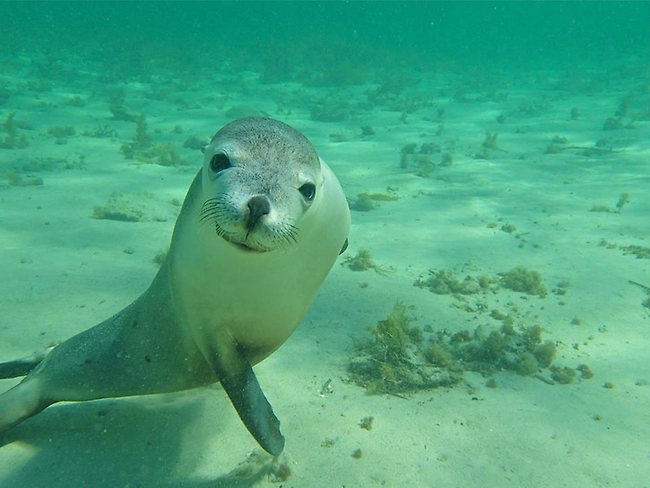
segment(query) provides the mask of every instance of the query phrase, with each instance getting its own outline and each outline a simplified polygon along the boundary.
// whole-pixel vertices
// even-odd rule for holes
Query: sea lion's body
[[[304,316],[322,282],[345,243],[349,227],[349,210],[339,183],[327,165],[320,160],[307,140],[294,129],[271,119],[241,119],[220,130],[206,150],[205,163],[193,181],[177,221],[168,255],[148,290],[133,303],[109,319],[55,347],[19,385],[0,396],[0,433],[57,401],[73,401],[177,391],[220,381],[249,430],[267,451],[278,455],[284,444],[277,421],[250,367],[268,356],[286,340]]]

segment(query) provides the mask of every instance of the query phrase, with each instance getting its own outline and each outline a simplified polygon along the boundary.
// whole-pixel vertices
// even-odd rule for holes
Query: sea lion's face
[[[206,148],[202,176],[202,197],[199,219],[202,225],[213,230],[216,238],[221,238],[242,250],[253,252],[267,252],[295,245],[300,240],[301,220],[317,200],[322,186],[322,177],[318,155],[309,141],[301,134],[292,128],[275,120],[259,118],[247,118],[230,123],[218,132]]]

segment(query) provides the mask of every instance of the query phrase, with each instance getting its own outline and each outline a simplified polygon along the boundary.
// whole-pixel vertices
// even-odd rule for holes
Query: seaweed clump
[[[55,143],[60,145],[68,143],[67,142],[68,137],[74,136],[77,133],[73,126],[55,126],[48,128],[47,133],[55,138]]]
[[[18,121],[15,118],[15,112],[9,112],[6,116],[5,120],[0,127],[5,135],[0,140],[0,148],[5,149],[25,149],[28,145],[24,135],[18,133],[19,128],[23,129],[28,128],[28,125]]]
[[[360,271],[373,270],[381,275],[386,275],[387,273],[385,269],[375,263],[368,249],[362,248],[353,256],[347,256],[343,262],[343,264],[353,271]]]
[[[357,195],[357,199],[353,202],[350,203],[350,209],[357,211],[369,211],[375,209],[378,205],[374,202],[380,202],[395,201],[399,199],[397,195],[386,193],[368,193],[364,192]]]
[[[118,192],[113,192],[110,196],[105,205],[94,207],[92,215],[93,218],[103,220],[111,220],[125,222],[141,222],[146,221],[163,222],[169,220],[171,216],[170,212],[156,201],[151,193],[145,192],[141,192],[133,194],[129,194]]]
[[[614,213],[621,214],[624,208],[630,201],[630,197],[628,193],[622,193],[619,197],[615,206],[617,210],[613,210],[609,207],[605,205],[599,204],[595,204],[591,206],[590,212],[603,213]]]
[[[456,278],[451,271],[444,270],[429,270],[429,276],[425,279],[421,278],[415,281],[415,287],[424,288],[437,295],[472,295],[481,291],[484,286],[489,286],[482,281],[468,275],[461,281]]]
[[[517,292],[546,298],[548,292],[539,273],[535,271],[531,271],[522,266],[517,266],[509,271],[498,274],[498,278],[485,275],[476,276],[468,275],[461,280],[455,277],[450,270],[429,270],[428,277],[421,277],[415,281],[414,286],[427,289],[433,293],[441,295],[471,295],[483,292],[494,291],[497,286]]]
[[[543,298],[547,295],[547,290],[543,283],[541,276],[538,272],[528,270],[522,266],[518,266],[509,271],[500,274],[500,285],[504,288],[530,295],[536,295]]]
[[[576,370],[566,367],[551,367],[551,375],[552,379],[561,384],[568,384],[573,382],[576,377]]]
[[[454,157],[449,153],[442,153],[439,145],[432,142],[421,144],[419,151],[416,143],[410,143],[403,146],[400,152],[400,167],[411,171],[417,176],[425,178],[430,176],[437,167],[444,167],[451,166]],[[433,154],[441,154],[439,162],[434,162]]]
[[[492,374],[498,371],[510,370],[525,376],[531,376],[536,374],[541,370],[550,366],[555,357],[556,347],[554,342],[549,340],[542,343],[542,329],[538,326],[521,327],[516,330],[511,324],[505,324],[500,329],[485,333],[480,326],[470,335],[471,339],[455,344],[452,339],[454,355],[461,360],[467,369],[485,374]]]
[[[347,99],[344,97],[332,94],[330,95],[326,95],[319,99],[312,102],[310,109],[310,119],[314,121],[323,122],[341,122],[347,120],[352,117],[354,110]]]
[[[650,247],[647,247],[635,245],[630,245],[626,246],[622,246],[621,249],[625,255],[634,255],[638,259],[650,259]]]
[[[157,164],[163,166],[180,166],[186,164],[178,154],[170,143],[158,144],[153,144],[147,129],[147,124],[145,114],[139,114],[135,120],[136,125],[134,137],[132,141],[122,145],[120,150],[126,159],[134,159],[141,162]]]
[[[487,376],[502,371],[512,371],[524,376],[537,376],[549,367],[552,379],[562,384],[570,383],[576,376],[576,369],[552,366],[556,353],[556,343],[551,340],[542,341],[542,328],[538,325],[515,327],[508,321],[499,329],[488,331],[481,325],[473,330],[462,330],[453,333],[447,330],[435,332],[430,329],[412,326],[413,318],[409,316],[404,305],[398,302],[385,320],[381,320],[371,330],[371,338],[356,343],[356,351],[348,367],[353,382],[363,387],[370,393],[400,394],[444,386],[453,386],[462,380],[464,371],[475,371]],[[592,377],[581,373],[583,379]],[[582,372],[586,366],[582,365],[578,371]]]
[[[7,179],[9,186],[40,186],[44,184],[43,178],[36,176],[24,176],[12,170],[6,170],[3,176]]]
[[[486,131],[484,139],[480,146],[479,150],[474,156],[475,159],[491,159],[491,151],[500,150],[497,145],[498,133],[494,132]]]
[[[150,136],[147,131],[147,124],[145,114],[139,114],[135,119],[136,127],[134,137],[132,142],[123,144],[120,149],[123,155],[128,159],[135,159],[147,162],[150,157],[150,152],[152,145]]]
[[[371,330],[371,339],[358,343],[355,356],[350,363],[348,369],[354,382],[363,387],[370,393],[387,393],[396,394],[456,384],[462,378],[462,370],[451,365],[439,365],[431,363],[424,355],[425,346],[421,328],[411,326],[413,318],[408,315],[405,306],[398,302],[385,320],[380,320]]]
[[[626,204],[630,202],[630,198],[628,193],[622,193],[619,198],[616,204],[617,211],[615,211],[619,214],[621,214],[623,209]]]

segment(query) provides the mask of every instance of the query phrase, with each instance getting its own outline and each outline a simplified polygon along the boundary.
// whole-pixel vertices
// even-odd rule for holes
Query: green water
[[[226,2],[1,2],[0,7],[0,49],[8,54],[43,47],[55,55],[58,49],[71,50],[109,64],[116,63],[136,73],[150,69],[153,62],[186,62],[186,69],[206,63],[216,70],[223,69],[218,62],[224,56],[235,58],[237,63],[254,68],[270,63],[284,62],[284,78],[291,80],[304,76],[300,71],[317,69],[337,71],[337,63],[350,62],[359,63],[369,71],[365,76],[372,79],[376,70],[390,70],[392,64],[408,62],[412,67],[435,68],[440,63],[457,63],[463,66],[512,67],[542,66],[557,62],[567,67],[616,61],[632,55],[643,60],[650,52],[650,38],[647,26],[650,19],[650,4],[646,2]]]
[[[218,387],[155,397],[55,406],[0,436],[0,487],[198,487],[283,486],[310,487],[650,487],[648,360],[650,303],[650,2],[520,2],[0,2],[0,363],[43,350],[110,316],[145,290],[164,255],[182,199],[202,161],[202,149],[216,131],[230,120],[249,115],[276,117],[303,132],[339,177],[353,212],[349,248],[334,267],[303,324],[276,353],[255,369],[282,425],[292,474],[282,482],[267,458],[246,455],[257,446]],[[15,384],[14,379],[0,379],[0,395]]]

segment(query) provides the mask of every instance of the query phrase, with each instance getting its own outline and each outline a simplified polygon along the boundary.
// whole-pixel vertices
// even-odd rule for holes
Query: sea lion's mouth
[[[265,253],[286,248],[298,242],[298,230],[292,222],[283,222],[270,227],[258,222],[251,223],[242,221],[236,213],[227,211],[229,207],[216,198],[212,198],[203,203],[199,216],[199,224],[211,226],[216,234],[231,245],[241,251],[251,253]]]
[[[225,234],[221,236],[224,240],[238,249],[245,252],[256,253],[264,253],[272,250],[267,248],[254,247],[242,242],[236,241],[230,238]]]

